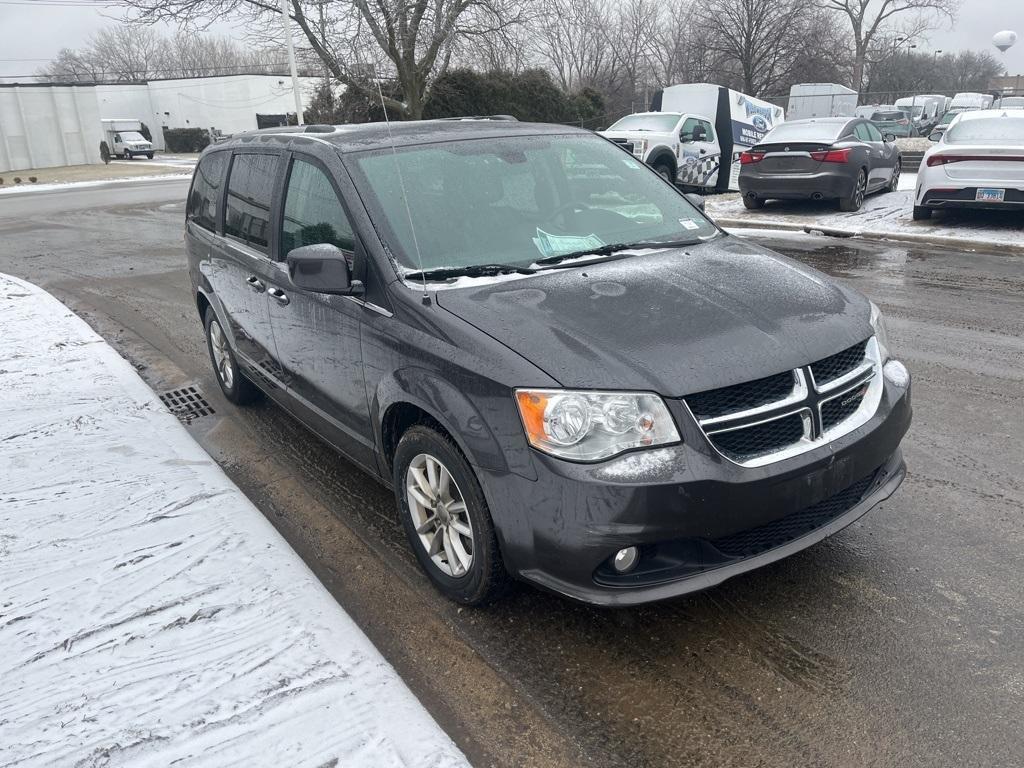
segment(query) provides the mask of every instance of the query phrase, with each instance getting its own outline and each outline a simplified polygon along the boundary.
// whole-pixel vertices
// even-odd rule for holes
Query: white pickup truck
[[[651,166],[669,181],[703,193],[738,189],[739,154],[755,144],[785,116],[782,108],[715,84],[682,84],[668,87],[656,94],[652,102],[652,111],[627,115],[600,133]]]

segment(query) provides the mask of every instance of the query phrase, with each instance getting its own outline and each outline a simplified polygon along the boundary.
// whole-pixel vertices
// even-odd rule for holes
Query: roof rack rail
[[[440,118],[436,118],[439,120],[446,121],[476,120],[512,121],[518,122],[518,120],[515,116],[504,114],[495,114],[493,115],[472,115]]]

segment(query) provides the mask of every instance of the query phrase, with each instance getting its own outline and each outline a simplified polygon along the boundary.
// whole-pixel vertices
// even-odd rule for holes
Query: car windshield
[[[848,123],[836,121],[825,122],[805,121],[796,121],[788,123],[782,123],[769,132],[760,143],[795,142],[834,142],[845,128]]]
[[[903,111],[888,111],[886,112],[877,112],[872,115],[872,121],[877,122],[896,122],[907,118]]]
[[[914,118],[920,117],[923,113],[924,109],[923,105],[912,106],[908,105],[904,106],[900,106],[899,109],[902,114],[910,116],[912,112]]]
[[[123,141],[146,141],[145,137],[139,133],[130,131],[128,132],[122,132],[121,135]]]
[[[716,236],[720,231],[675,189],[645,165],[610,142],[593,135],[576,134],[463,140],[357,154],[352,171],[383,240],[399,263],[413,271],[506,265],[518,268],[535,268],[540,260],[555,261],[568,254],[582,254],[604,249],[610,257],[616,245],[653,242],[694,243]]]
[[[612,125],[608,130],[621,131],[640,131],[669,132],[673,131],[681,116],[679,113],[660,113],[658,114],[635,114],[624,117]]]
[[[945,142],[949,144],[959,144],[1024,145],[1024,119],[1020,118],[998,117],[987,117],[960,121],[945,132]]]

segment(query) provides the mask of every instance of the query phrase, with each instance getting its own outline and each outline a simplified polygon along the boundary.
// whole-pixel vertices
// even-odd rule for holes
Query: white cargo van
[[[752,146],[786,116],[781,107],[718,85],[702,83],[669,86],[653,95],[651,111],[626,116],[601,133],[653,167],[666,178],[682,186],[704,192],[738,191],[739,154]]]
[[[110,152],[114,156],[122,157],[129,160],[141,155],[153,159],[155,151],[153,144],[142,135],[142,122],[134,119],[102,119],[105,138]]]
[[[945,105],[946,97],[938,95],[929,95],[925,94],[896,99],[895,106],[908,115],[921,135],[927,135],[928,131],[935,125],[945,112]]]
[[[991,107],[994,99],[991,94],[972,92],[963,92],[955,94],[949,107],[950,110],[964,110],[987,109]]]
[[[825,117],[854,116],[859,97],[856,91],[836,83],[803,83],[791,86],[786,113],[789,120],[793,120]]]

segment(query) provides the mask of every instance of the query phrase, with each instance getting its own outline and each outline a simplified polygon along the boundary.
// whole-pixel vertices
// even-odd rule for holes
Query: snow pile
[[[706,203],[706,213],[722,227],[794,230],[878,239],[902,240],[974,248],[996,245],[1021,248],[1024,241],[1024,217],[983,211],[953,211],[936,213],[931,220],[913,222],[912,215],[916,174],[904,174],[901,178],[899,191],[869,195],[860,210],[852,213],[841,213],[834,201],[768,201],[761,210],[747,210],[740,199],[718,201],[710,197]]]
[[[0,275],[0,606],[0,765],[186,765],[427,767],[467,766],[464,758],[367,639],[266,520],[201,449],[127,364],[95,333],[54,298],[27,283]]]

